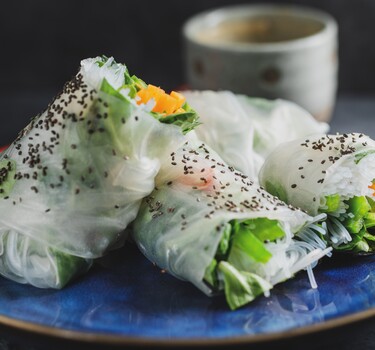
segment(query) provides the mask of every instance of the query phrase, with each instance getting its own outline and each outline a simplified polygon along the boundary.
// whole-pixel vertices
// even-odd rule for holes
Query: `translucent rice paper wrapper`
[[[294,234],[313,221],[312,217],[287,205],[266,192],[232,167],[228,167],[217,154],[204,145],[197,145],[190,141],[184,147],[169,155],[169,167],[164,167],[157,177],[155,191],[143,201],[139,214],[133,225],[133,239],[147,258],[176,277],[191,282],[208,295],[212,293],[211,289],[203,280],[206,268],[213,259],[227,223],[235,218],[241,220],[263,217],[280,221],[286,233],[285,237],[276,242],[267,243],[266,248],[274,255],[267,264],[254,263],[252,267],[236,266],[238,268],[251,270],[273,284],[283,281],[302,269],[315,262],[326,253],[321,249],[316,249],[308,244],[293,239]]]
[[[1,154],[0,166],[1,180],[0,218],[0,234],[2,238],[0,265],[2,274],[20,282],[27,282],[40,287],[62,287],[60,275],[64,265],[64,273],[71,277],[75,274],[75,264],[61,264],[58,259],[67,255],[82,258],[87,268],[91,264],[90,260],[102,256],[109,250],[122,244],[125,238],[124,229],[136,216],[142,199],[153,190],[155,177],[163,161],[171,151],[184,142],[184,138],[178,127],[159,123],[149,112],[149,106],[138,106],[135,101],[128,97],[128,90],[115,91],[124,84],[125,66],[115,63],[112,59],[104,60],[100,68],[96,63],[101,57],[82,61],[81,70],[71,81],[66,84],[63,90],[42,114],[34,118],[7,150]]]
[[[281,143],[312,134],[327,132],[329,128],[328,124],[316,121],[309,113],[294,103],[282,99],[270,100],[258,98],[252,98],[227,91],[216,92],[212,91],[183,91],[184,95],[191,106],[199,113],[202,124],[194,130],[200,139],[212,148],[230,165],[241,171],[253,179],[257,179],[257,176],[266,156]]]
[[[324,197],[333,194],[338,194],[343,197],[361,196],[366,195],[371,196],[373,191],[368,188],[374,178],[375,168],[375,142],[366,135],[353,133],[340,135],[317,135],[307,138],[301,138],[278,146],[266,160],[259,174],[260,183],[270,192],[286,202],[305,210],[311,215],[316,215],[320,206],[324,203]]]

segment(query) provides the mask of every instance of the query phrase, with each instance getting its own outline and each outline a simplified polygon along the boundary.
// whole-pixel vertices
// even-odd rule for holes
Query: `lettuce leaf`
[[[247,229],[241,228],[239,232],[236,233],[233,237],[232,246],[245,252],[249,257],[258,262],[263,263],[267,263],[272,256],[270,252],[265,248],[264,243],[260,239],[256,237],[256,235]]]
[[[280,224],[277,220],[271,220],[267,218],[257,218],[243,221],[237,220],[230,221],[225,227],[214,258],[206,269],[204,279],[213,289],[220,289],[224,284],[224,289],[227,301],[231,309],[235,309],[253,300],[257,296],[272,288],[270,284],[254,273],[242,271],[257,263],[266,264],[273,255],[266,249],[265,242],[274,241],[284,236],[285,234]],[[218,281],[222,281],[221,286]]]
[[[272,285],[268,282],[257,275],[253,273],[243,271],[239,271],[229,263],[222,260],[217,267],[224,280],[224,290],[226,299],[229,306],[232,310],[234,310],[254,300],[258,296],[272,289]]]

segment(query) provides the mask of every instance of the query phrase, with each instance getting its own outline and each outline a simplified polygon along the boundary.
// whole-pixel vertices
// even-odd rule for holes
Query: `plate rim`
[[[208,346],[243,345],[260,345],[279,341],[292,340],[304,336],[312,335],[324,331],[328,331],[375,317],[375,307],[347,315],[340,316],[321,322],[305,326],[294,328],[284,331],[253,335],[244,335],[229,337],[203,338],[172,338],[168,339],[156,337],[144,337],[115,334],[108,334],[104,332],[97,332],[99,333],[72,330],[64,328],[60,328],[22,320],[0,314],[0,324],[9,327],[13,329],[51,338],[58,340],[64,340],[78,342],[86,344],[96,343],[96,344],[117,346],[122,345],[127,346],[131,345],[136,346],[164,346],[168,347],[185,346]]]

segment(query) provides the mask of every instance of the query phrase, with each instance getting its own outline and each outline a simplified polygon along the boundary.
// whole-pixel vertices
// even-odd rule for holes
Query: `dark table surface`
[[[25,126],[28,120],[39,112],[43,110],[53,96],[54,92],[37,93],[39,92],[26,92],[15,95],[4,95],[0,96],[0,103],[1,109],[0,120],[2,124],[2,128],[0,128],[0,144],[8,144],[14,139],[20,129]],[[375,96],[367,95],[339,95],[331,123],[331,132],[361,132],[375,138]],[[370,319],[361,323],[354,327],[346,327],[341,330],[323,335],[326,339],[326,346],[320,345],[317,349],[327,348],[332,349],[338,348],[342,350],[351,350],[355,348],[363,350],[375,349],[375,319]],[[39,340],[35,342],[31,338],[25,337],[21,334],[17,337],[17,332],[12,332],[6,329],[0,329],[0,350],[18,350],[25,349],[29,350],[43,348],[55,348],[54,345],[49,346]],[[309,338],[307,344],[302,338],[298,343],[293,345],[283,344],[282,348],[303,348],[305,349],[314,344],[314,339]],[[82,345],[76,348],[83,349]],[[12,333],[11,337],[8,336]]]
[[[339,95],[337,103],[331,123],[331,132],[338,132],[342,133],[347,132],[361,132],[366,134],[375,139],[375,95]]]

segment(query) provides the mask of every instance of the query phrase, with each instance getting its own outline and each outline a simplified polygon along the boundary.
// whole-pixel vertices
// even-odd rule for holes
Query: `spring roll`
[[[316,133],[323,133],[328,131],[328,124],[316,121],[309,113],[294,103],[282,99],[270,100],[258,98],[251,98],[244,95],[238,95],[228,91],[184,91],[184,95],[190,104],[200,116],[202,124],[194,130],[200,139],[214,150],[229,164],[255,180],[266,156],[281,143]]]
[[[125,65],[117,64],[113,58],[98,57],[83,60],[78,74],[66,84],[62,92],[52,101],[44,112],[34,118],[11,145],[0,157],[0,273],[10,279],[40,287],[61,288],[76,275],[85,271],[89,268],[93,259],[103,256],[107,251],[121,245],[125,238],[124,230],[136,216],[142,199],[154,189],[154,179],[167,155],[185,141],[184,134],[196,125],[196,115],[185,102],[182,95],[175,93],[167,94],[159,88],[145,83],[136,77],[130,75]]]
[[[363,254],[373,252],[375,248],[375,242],[374,230],[375,222],[374,181],[375,141],[362,134],[352,133],[353,134],[321,135],[292,141],[279,146],[266,160],[260,172],[259,176],[261,183],[268,191],[287,203],[303,209],[311,215],[326,213],[328,219],[322,224],[326,225],[328,242],[335,250]]]
[[[143,200],[140,211],[132,227],[133,239],[147,258],[177,278],[191,282],[208,296],[224,291],[230,309],[235,309],[249,303],[261,294],[267,294],[274,285],[291,277],[301,270],[308,269],[312,284],[315,285],[311,269],[321,257],[329,253],[330,248],[326,249],[325,243],[318,237],[324,231],[314,223],[318,218],[314,218],[301,211],[287,205],[261,188],[244,175],[224,163],[218,155],[203,144],[196,146],[191,140],[183,147],[169,155],[170,167],[164,167],[157,176],[155,191]],[[307,243],[298,237],[303,232],[316,240],[312,243]]]

